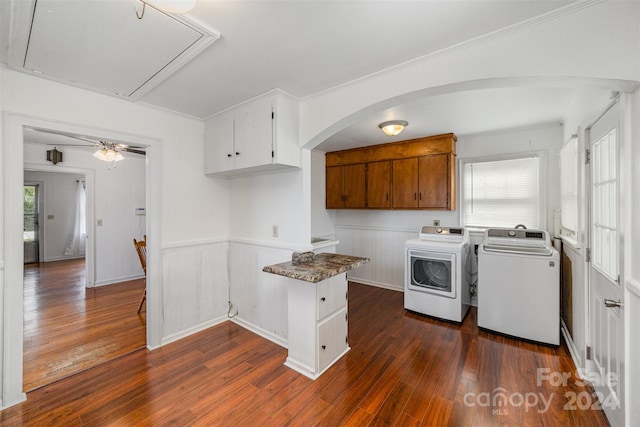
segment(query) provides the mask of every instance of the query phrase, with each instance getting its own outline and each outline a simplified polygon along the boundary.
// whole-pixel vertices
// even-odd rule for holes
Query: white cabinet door
[[[266,97],[241,106],[237,111],[235,115],[234,134],[235,132],[234,145],[234,168],[237,169],[272,164],[272,152],[273,148],[272,133],[272,108],[271,97]]]
[[[205,173],[231,176],[256,172],[287,168],[300,168],[301,151],[298,145],[298,105],[295,99],[276,90],[230,109],[207,120],[206,124],[205,151]]]
[[[205,148],[205,173],[214,173],[233,169],[234,165],[234,124],[233,115],[227,113],[215,117],[207,121],[205,131],[206,135]]]
[[[347,303],[347,281],[345,275],[338,275],[326,280],[322,281],[317,284],[317,320],[319,321],[334,312],[345,307]]]
[[[347,309],[345,308],[318,325],[318,373],[323,371],[324,369],[347,349],[348,345],[347,340],[348,328]]]

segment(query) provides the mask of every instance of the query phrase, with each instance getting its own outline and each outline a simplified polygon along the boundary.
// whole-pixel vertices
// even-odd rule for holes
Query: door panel
[[[329,209],[343,208],[343,199],[344,191],[343,187],[344,179],[344,166],[326,167],[326,208]]]
[[[422,208],[430,208],[447,209],[448,192],[449,184],[448,179],[449,175],[448,168],[448,154],[435,155],[420,157],[419,162],[419,206]]]
[[[366,164],[357,164],[355,165],[350,165],[344,166],[344,190],[345,198],[344,207],[349,208],[366,208],[366,189],[365,185],[366,179]]]
[[[620,284],[619,272],[621,271],[622,249],[618,233],[619,215],[618,142],[619,134],[619,106],[617,102],[589,129],[589,141],[591,157],[590,189],[591,199],[590,216],[590,232],[591,262],[589,266],[590,294],[590,312],[589,317],[592,352],[592,360],[595,366],[595,370],[592,382],[601,400],[601,404],[612,426],[624,425],[624,335],[623,290]]]
[[[393,192],[392,203],[394,208],[414,208],[418,207],[418,158],[408,158],[410,159],[394,160],[392,167]]]
[[[391,161],[382,161],[380,162],[372,162],[368,164],[367,175],[367,208],[389,208],[391,205],[391,197],[390,193],[391,181]]]

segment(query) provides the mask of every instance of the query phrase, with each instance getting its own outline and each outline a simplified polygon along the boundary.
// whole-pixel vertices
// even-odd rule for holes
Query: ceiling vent
[[[137,0],[103,1],[90,0],[74,1],[38,0],[32,2],[19,0],[14,2],[12,21],[11,48],[8,59],[9,67],[60,82],[133,100],[139,99],[183,66],[219,38],[219,34],[192,21],[184,15],[167,14],[147,5],[143,16],[139,19],[142,3]]]

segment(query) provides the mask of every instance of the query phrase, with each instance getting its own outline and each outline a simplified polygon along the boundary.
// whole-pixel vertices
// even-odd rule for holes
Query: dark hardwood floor
[[[477,330],[475,311],[471,311],[461,326],[406,312],[403,308],[403,293],[352,283],[349,287],[349,339],[352,349],[315,382],[284,366],[287,350],[230,322],[226,322],[153,351],[141,350],[28,393],[28,400],[0,413],[1,425],[122,426],[283,426],[392,425],[405,426],[607,426],[602,410],[565,410],[572,392],[591,396],[592,390],[577,385],[573,365],[565,347],[550,348],[499,336]],[[540,368],[549,373],[571,374],[566,384],[554,385],[538,372]]]
[[[137,314],[138,302],[144,290],[144,279],[86,289],[85,284],[85,264],[83,259],[24,265],[24,375],[23,390],[28,391],[145,347],[146,340],[145,311]]]

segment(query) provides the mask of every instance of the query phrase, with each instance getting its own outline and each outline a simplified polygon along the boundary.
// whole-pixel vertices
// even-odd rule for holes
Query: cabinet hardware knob
[[[324,350],[326,349],[326,345],[322,345],[321,347],[323,351]]]
[[[227,154],[227,157],[232,157],[232,154]]]
[[[417,193],[414,193],[414,200],[417,200]]]
[[[240,155],[240,152],[235,152],[236,155]]]
[[[320,300],[324,302],[325,300],[326,302],[326,298],[325,297],[321,297],[321,299]]]

